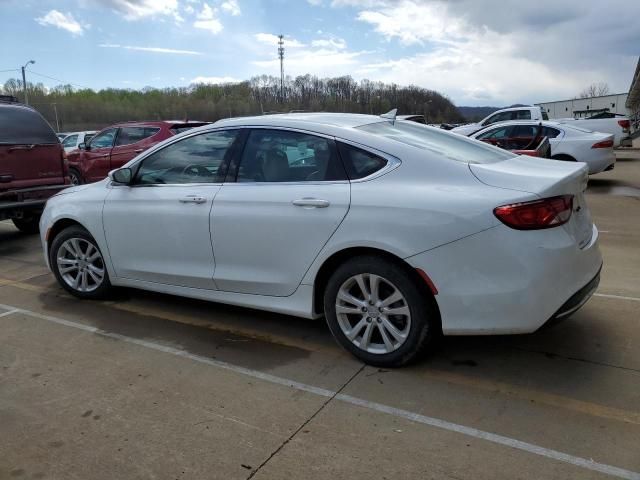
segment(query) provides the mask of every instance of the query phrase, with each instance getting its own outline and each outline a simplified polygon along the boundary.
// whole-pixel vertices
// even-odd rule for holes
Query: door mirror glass
[[[109,173],[109,177],[113,182],[117,184],[128,185],[131,183],[132,177],[132,170],[129,168],[122,168],[113,171]]]

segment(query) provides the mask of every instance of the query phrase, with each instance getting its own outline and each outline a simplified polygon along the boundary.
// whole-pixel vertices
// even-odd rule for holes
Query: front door
[[[215,281],[218,289],[225,291],[278,296],[290,296],[297,288],[310,265],[345,217],[350,203],[350,185],[331,139],[294,131],[274,129],[258,129],[250,131],[237,171],[229,173],[235,177],[223,185],[214,202],[211,231],[216,259]]]
[[[113,186],[106,200],[103,212],[103,220],[108,249],[117,276],[128,279],[203,289],[215,289],[213,278],[215,264],[210,234],[210,213],[214,199],[219,191],[238,136],[238,130],[227,130],[202,133],[184,138],[170,144],[146,157],[133,167],[136,172],[131,186]]]
[[[88,183],[99,181],[105,178],[111,169],[110,157],[117,130],[117,128],[110,128],[102,131],[92,138],[89,144],[85,146],[85,150],[81,153],[81,168],[84,179]]]

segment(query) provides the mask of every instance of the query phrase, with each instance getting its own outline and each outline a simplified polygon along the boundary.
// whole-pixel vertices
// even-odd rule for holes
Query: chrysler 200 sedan
[[[584,198],[588,175],[585,164],[518,156],[484,143],[412,122],[397,120],[392,116],[318,113],[278,115],[224,120],[177,135],[143,153],[99,183],[69,188],[50,199],[40,221],[45,258],[61,286],[79,299],[103,298],[113,286],[131,287],[313,318],[324,317],[337,341],[364,362],[381,366],[400,366],[418,357],[438,335],[531,333],[549,321],[566,317],[583,305],[597,288],[602,263],[597,233]]]

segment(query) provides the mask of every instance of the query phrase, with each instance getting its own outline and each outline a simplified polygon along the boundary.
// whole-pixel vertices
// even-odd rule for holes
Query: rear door
[[[111,169],[110,157],[117,130],[117,128],[109,128],[102,131],[95,136],[85,148],[82,154],[81,158],[83,174],[86,182],[95,182],[104,179]]]
[[[350,184],[338,155],[333,139],[295,131],[280,129],[255,129],[250,132],[238,167],[232,172],[216,197],[212,211],[211,231],[216,261],[215,279],[218,289],[225,291],[274,296],[287,296],[294,293],[310,265],[345,217],[350,203]]]
[[[160,132],[160,127],[142,126],[132,126],[130,127],[120,127],[115,143],[114,147],[111,153],[111,169],[115,169],[121,167],[140,153],[149,148],[156,143],[151,138]]]
[[[64,168],[61,145],[53,130],[43,117],[34,110],[23,106],[0,106],[0,190],[4,190],[49,185],[64,184]]]

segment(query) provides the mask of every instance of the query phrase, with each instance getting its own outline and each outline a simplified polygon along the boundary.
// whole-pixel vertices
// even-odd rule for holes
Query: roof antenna
[[[395,121],[397,112],[397,108],[395,108],[384,114],[381,114],[380,117],[386,119],[388,119],[392,121],[392,124],[395,124]]]

